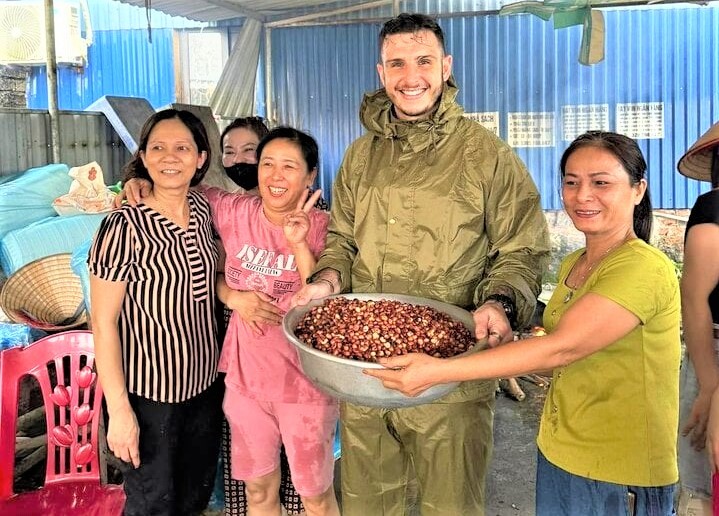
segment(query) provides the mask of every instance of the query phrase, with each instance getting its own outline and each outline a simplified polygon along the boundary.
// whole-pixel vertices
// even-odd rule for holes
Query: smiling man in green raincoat
[[[458,90],[451,76],[452,55],[445,54],[443,32],[433,19],[419,14],[402,14],[386,22],[380,35],[381,62],[376,66],[384,88],[365,96],[359,113],[367,133],[349,146],[333,187],[333,199],[327,244],[309,284],[294,297],[297,305],[338,292],[399,293],[435,299],[474,311],[477,339],[487,338],[490,346],[512,341],[512,329],[528,321],[535,307],[542,272],[549,250],[546,224],[535,185],[520,159],[504,142],[478,124],[463,117],[463,110],[455,101]],[[435,402],[410,408],[382,409],[342,403],[341,416],[343,514],[351,516],[405,515],[407,481],[413,474],[418,479],[421,515],[484,515],[485,479],[491,455],[495,382],[463,382],[456,390]]]

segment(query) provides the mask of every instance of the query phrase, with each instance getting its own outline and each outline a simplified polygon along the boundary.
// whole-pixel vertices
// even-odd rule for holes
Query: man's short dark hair
[[[430,30],[437,38],[444,54],[446,54],[443,31],[434,19],[426,15],[417,13],[402,13],[395,17],[385,22],[379,34],[379,49],[381,53],[386,37],[396,34],[415,33],[424,30]]]

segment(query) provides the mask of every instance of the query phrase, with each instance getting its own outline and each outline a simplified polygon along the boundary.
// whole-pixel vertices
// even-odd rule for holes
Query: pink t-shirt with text
[[[254,196],[228,193],[216,188],[208,188],[204,190],[212,209],[214,222],[226,252],[225,277],[231,289],[261,291],[274,298],[278,307],[288,311],[291,298],[302,286],[294,255],[287,244],[282,227],[272,224],[263,213],[261,198]],[[302,372],[296,348],[285,338],[281,326],[263,326],[264,336],[256,336],[235,311],[230,320],[220,359],[219,370],[226,372],[226,384],[242,394],[257,400],[290,403],[334,403],[334,399],[319,391]],[[307,239],[310,248],[317,257],[324,248],[329,215],[314,208],[310,213],[311,227]]]

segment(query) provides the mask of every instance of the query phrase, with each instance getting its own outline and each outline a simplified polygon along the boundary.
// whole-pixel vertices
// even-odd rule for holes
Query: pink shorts
[[[228,386],[225,393],[223,407],[231,432],[231,455],[232,477],[238,480],[252,480],[268,474],[280,467],[280,447],[284,444],[294,486],[302,497],[314,497],[323,493],[333,484],[334,458],[334,438],[338,416],[338,404],[301,404],[258,401],[240,394]]]

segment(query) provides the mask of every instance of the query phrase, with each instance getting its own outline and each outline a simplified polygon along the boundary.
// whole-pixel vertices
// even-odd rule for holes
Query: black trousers
[[[127,499],[124,512],[125,516],[174,516],[199,515],[207,506],[214,484],[221,435],[223,386],[221,380],[216,380],[207,390],[191,399],[180,403],[160,403],[130,394],[130,402],[136,415],[140,430],[140,467],[135,469],[123,462],[124,489]]]

